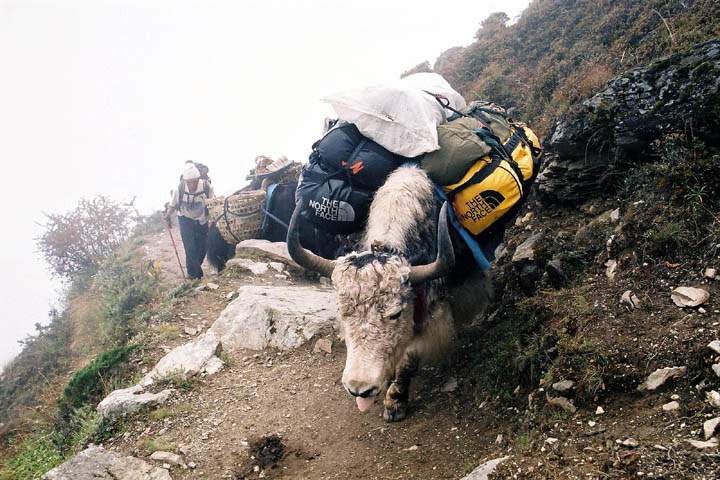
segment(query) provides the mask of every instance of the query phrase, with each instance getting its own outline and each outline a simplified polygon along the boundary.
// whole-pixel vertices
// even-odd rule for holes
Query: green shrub
[[[58,408],[56,426],[57,431],[62,432],[65,438],[76,433],[85,419],[78,420],[77,412],[88,405],[93,405],[111,390],[107,386],[114,378],[122,374],[131,352],[136,349],[137,345],[127,345],[113,348],[100,354],[94,361],[74,374],[64,389],[62,397],[58,403]]]
[[[63,462],[64,458],[56,448],[51,435],[47,434],[36,434],[22,440],[16,448],[16,454],[10,459],[5,464],[0,470],[0,480],[32,480],[39,479],[49,470]]]

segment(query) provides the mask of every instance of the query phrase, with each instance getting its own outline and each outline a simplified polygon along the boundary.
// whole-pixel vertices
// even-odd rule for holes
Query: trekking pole
[[[181,272],[184,280],[188,279],[187,278],[180,259],[176,244],[171,230],[171,226],[167,223],[165,223],[166,229],[171,239],[172,244],[178,263]]]

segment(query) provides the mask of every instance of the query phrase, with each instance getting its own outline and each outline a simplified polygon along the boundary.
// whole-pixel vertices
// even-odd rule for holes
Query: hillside
[[[65,309],[51,314],[52,322],[27,340],[23,352],[0,377],[0,480],[35,478],[68,460],[48,478],[77,478],[84,467],[100,468],[105,478],[195,479],[244,478],[483,479],[474,469],[493,460],[491,478],[556,479],[720,479],[715,419],[720,415],[720,177],[720,74],[720,3],[713,1],[536,1],[509,27],[500,13],[484,21],[472,46],[447,50],[433,66],[469,99],[482,98],[506,104],[545,135],[546,161],[534,194],[508,232],[493,270],[496,298],[486,315],[463,327],[455,353],[444,364],[424,369],[413,389],[410,416],[399,423],[384,423],[380,401],[362,415],[340,383],[346,348],[335,326],[334,299],[328,280],[302,270],[289,259],[283,244],[243,244],[227,270],[202,282],[182,282],[169,238],[156,217],[142,221],[118,250],[89,275],[78,276],[70,283]]]
[[[720,35],[720,4],[713,0],[599,0],[533,0],[514,25],[506,26],[507,16],[502,13],[494,14],[484,21],[476,33],[476,41],[468,47],[454,47],[441,54],[432,69],[441,74],[470,101],[475,99],[490,100],[513,109],[517,117],[527,121],[542,133],[547,133],[553,121],[574,104],[594,93],[612,77],[636,66],[645,64],[661,56],[682,51],[694,45]],[[426,71],[430,65],[424,64],[414,68]]]

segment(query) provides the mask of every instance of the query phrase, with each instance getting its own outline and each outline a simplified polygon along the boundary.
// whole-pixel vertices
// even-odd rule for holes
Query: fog
[[[35,322],[45,323],[50,306],[58,303],[60,283],[51,277],[33,242],[42,231],[43,212],[62,212],[73,208],[80,198],[103,194],[122,201],[134,198],[143,214],[162,208],[186,158],[207,163],[217,192],[233,191],[243,185],[246,173],[259,153],[304,161],[322,128],[323,117],[333,114],[319,99],[338,90],[396,79],[400,73],[427,59],[432,63],[439,53],[453,46],[470,44],[481,20],[494,11],[505,11],[511,18],[519,14],[529,1],[375,1],[308,0],[120,2],[95,0],[55,2],[0,0],[0,157],[4,179],[3,238],[0,253],[0,305],[1,309],[0,366],[18,351],[17,341],[33,331]]]

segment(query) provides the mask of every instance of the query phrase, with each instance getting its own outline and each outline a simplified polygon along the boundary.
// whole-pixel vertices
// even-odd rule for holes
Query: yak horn
[[[287,236],[287,246],[289,254],[294,261],[303,268],[317,272],[326,277],[330,277],[334,269],[335,264],[334,261],[329,260],[317,255],[302,247],[299,238],[299,228],[300,202],[298,202],[295,207],[289,226]]]
[[[435,261],[427,265],[413,266],[409,275],[409,282],[413,285],[417,285],[430,280],[446,275],[453,269],[455,262],[455,257],[449,230],[448,223],[447,202],[444,202],[440,211],[438,222],[437,256]]]

